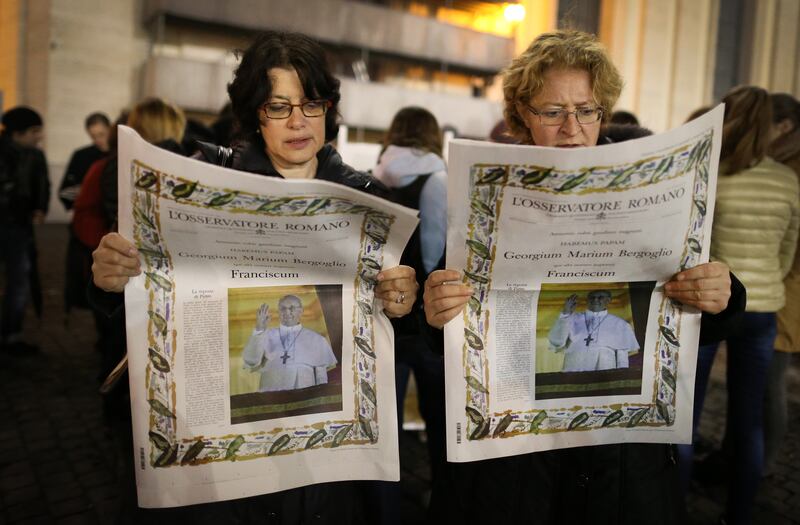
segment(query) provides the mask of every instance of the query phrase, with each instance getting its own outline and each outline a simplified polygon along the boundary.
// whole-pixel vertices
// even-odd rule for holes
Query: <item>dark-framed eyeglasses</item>
[[[541,124],[547,126],[560,126],[564,124],[570,114],[573,114],[579,124],[584,125],[592,124],[602,119],[603,112],[603,108],[598,106],[576,108],[574,111],[568,111],[563,108],[556,109],[538,110],[526,104],[527,109],[533,114],[538,116]]]
[[[320,117],[326,114],[328,108],[332,105],[331,101],[324,99],[317,99],[304,102],[297,104],[292,104],[284,102],[269,102],[262,105],[261,108],[264,112],[265,116],[270,119],[286,119],[290,117],[295,107],[299,107],[304,116],[310,118]]]

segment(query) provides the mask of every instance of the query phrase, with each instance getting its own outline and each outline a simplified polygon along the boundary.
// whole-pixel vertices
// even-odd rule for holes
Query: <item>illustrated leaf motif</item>
[[[469,249],[474,253],[480,257],[484,259],[490,259],[490,252],[489,248],[482,243],[478,241],[474,240],[467,240],[466,243]]]
[[[381,266],[378,262],[371,258],[367,257],[363,257],[362,259],[361,257],[361,262],[367,267],[371,269],[376,271],[380,271],[381,270]]]
[[[676,379],[673,373],[666,367],[661,367],[661,376],[664,381],[672,390],[676,390]]]
[[[336,433],[332,442],[331,447],[335,448],[341,445],[353,427],[352,423],[340,428]]]
[[[699,212],[701,216],[705,216],[707,211],[706,205],[704,204],[702,200],[698,199],[696,199],[693,201]]]
[[[360,383],[360,388],[365,397],[374,405],[377,406],[377,401],[375,392],[372,387],[366,380],[362,379]]]
[[[615,187],[623,184],[627,182],[640,166],[641,164],[637,163],[625,169],[614,177],[610,182],[607,187]]]
[[[371,316],[372,314],[372,306],[368,303],[364,301],[358,301],[358,305],[359,307],[362,311],[365,316]]]
[[[524,185],[534,185],[538,184],[542,182],[552,174],[554,168],[550,168],[545,170],[538,170],[527,172],[519,181]]]
[[[157,414],[174,419],[175,419],[175,415],[163,403],[156,399],[148,399],[148,402],[151,407]]]
[[[476,297],[472,296],[469,300],[469,304],[471,309],[479,313],[481,310],[481,304],[480,302]]]
[[[149,348],[148,351],[151,362],[156,369],[162,372],[166,373],[170,372],[170,366],[169,361],[153,348]]]
[[[362,214],[370,212],[373,209],[367,206],[361,205],[356,204],[345,210],[344,209],[344,213]]]
[[[672,346],[679,347],[679,341],[672,329],[666,326],[661,326],[660,331],[665,340]]]
[[[370,441],[371,443],[375,443],[375,437],[370,423],[367,419],[360,415],[359,416],[359,425],[362,431],[365,435]]]
[[[482,393],[488,393],[488,391],[481,382],[472,376],[466,376],[465,379],[468,385],[472,388]]]
[[[471,440],[479,440],[487,436],[490,429],[488,420],[484,422],[477,426],[469,436],[468,439]]]
[[[310,449],[322,441],[327,435],[327,431],[324,429],[320,429],[310,436],[305,446],[305,449]]]
[[[465,339],[468,345],[474,349],[480,351],[484,349],[484,345],[480,336],[475,333],[467,328],[465,328],[464,331]]]
[[[244,444],[245,440],[244,436],[238,434],[229,444],[226,450],[225,456],[224,460],[228,460],[235,457],[236,454],[243,444]]]
[[[672,425],[672,422],[669,410],[667,406],[664,402],[657,398],[656,403],[656,408],[659,415],[666,423],[668,426]]]
[[[153,230],[157,229],[155,225],[149,217],[139,207],[133,206],[133,213],[138,222],[143,223],[149,228]]]
[[[147,171],[136,181],[135,185],[140,188],[145,189],[151,187],[157,180],[157,176],[153,172]]]
[[[567,181],[555,191],[560,192],[567,191],[576,187],[583,183],[589,176],[593,170],[587,170],[580,174]]]
[[[148,257],[155,259],[165,259],[166,255],[160,251],[142,247],[137,247],[137,250],[142,254]]]
[[[504,416],[498,423],[493,433],[493,437],[496,438],[503,434],[513,420],[513,418],[510,413]]]
[[[491,168],[485,171],[481,177],[478,180],[476,184],[489,184],[495,182],[499,180],[506,175],[506,169],[501,167]]]
[[[604,427],[611,425],[619,420],[623,417],[624,413],[620,410],[615,410],[605,417],[601,425]]]
[[[656,182],[661,179],[664,175],[668,174],[673,162],[672,156],[662,159],[651,178],[651,182]]]
[[[207,202],[207,206],[213,207],[217,207],[225,205],[231,202],[238,194],[237,190],[233,192],[227,193],[217,196],[213,198]]]
[[[362,352],[370,357],[375,358],[376,356],[371,347],[370,343],[362,337],[356,336],[354,339],[357,346]]]
[[[283,434],[276,440],[272,444],[268,452],[268,456],[272,456],[287,446],[291,442],[291,437],[287,434]]]
[[[181,465],[184,465],[194,460],[206,446],[203,440],[199,440],[194,443],[191,446],[185,453],[181,461]]]
[[[589,415],[585,412],[581,412],[581,413],[574,417],[570,422],[568,426],[568,430],[572,430],[580,426],[584,423],[589,419]]]
[[[469,406],[465,406],[465,410],[468,417],[475,425],[479,425],[483,423],[485,419],[479,411],[473,407]]]
[[[545,410],[541,410],[534,418],[531,422],[529,431],[537,434],[539,433],[541,424],[545,421],[548,416]]]
[[[182,183],[176,186],[172,190],[172,195],[176,198],[181,198],[185,199],[192,195],[196,188],[199,182],[192,182],[190,183]]]
[[[643,418],[647,413],[647,409],[643,408],[634,413],[629,420],[627,424],[627,427],[631,428],[636,426],[640,423]]]
[[[170,443],[165,437],[158,433],[154,431],[149,431],[148,435],[155,447],[162,451],[169,449]]]
[[[470,272],[464,271],[464,275],[471,280],[481,284],[487,284],[489,280],[485,277]]]
[[[167,292],[171,292],[173,286],[171,281],[160,275],[154,272],[145,272],[145,274],[153,283]]]
[[[488,205],[479,199],[473,198],[471,202],[471,206],[474,211],[480,214],[490,215],[490,216],[494,214],[493,209]]]
[[[697,253],[701,253],[702,251],[702,247],[700,243],[697,239],[693,237],[689,237],[687,240],[687,243],[690,249],[691,250]]]
[[[366,230],[365,232],[367,236],[371,238],[372,240],[378,244],[385,244],[386,242],[386,237],[383,235],[374,230]]]
[[[164,450],[160,456],[156,460],[153,466],[159,468],[168,466],[174,463],[177,459],[178,448],[178,444],[176,443],[171,445],[168,449]]]
[[[312,215],[318,211],[325,209],[330,203],[330,198],[323,199],[315,199],[309,207],[304,211],[303,215]]]
[[[167,322],[159,313],[152,311],[148,311],[148,314],[156,327],[156,328],[162,335],[166,335],[167,331]]]
[[[268,201],[260,205],[257,211],[264,212],[275,211],[283,205],[291,201],[291,198],[283,197],[284,198],[279,198]]]

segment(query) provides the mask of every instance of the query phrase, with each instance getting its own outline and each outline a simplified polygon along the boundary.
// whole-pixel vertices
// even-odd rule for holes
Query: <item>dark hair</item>
[[[85,120],[84,125],[85,129],[87,129],[91,126],[98,124],[103,124],[107,127],[110,127],[111,123],[107,115],[101,112],[94,112],[87,116]]]
[[[725,110],[720,161],[725,163],[721,168],[721,174],[730,175],[748,168],[763,159],[766,155],[770,140],[772,117],[772,110],[766,90],[753,86],[738,86],[728,92],[723,99]]]
[[[618,143],[645,137],[653,134],[651,130],[637,125],[625,124],[617,124],[612,122],[601,129],[601,134],[605,136],[613,143]]]
[[[794,130],[800,129],[800,102],[792,96],[786,93],[769,94],[769,97],[773,112],[773,123],[779,123],[784,120],[788,119],[792,122]]]
[[[23,132],[35,126],[43,126],[43,121],[39,113],[27,106],[17,106],[5,112],[2,116],[3,134],[9,134],[17,132]]]
[[[619,110],[621,111],[615,111],[611,114],[610,119],[610,123],[615,124],[630,125],[639,126],[639,122],[637,118],[633,113],[626,111]]]
[[[336,139],[338,131],[338,104],[340,99],[339,80],[331,73],[324,49],[317,42],[302,34],[291,32],[267,31],[257,36],[253,42],[242,54],[240,63],[234,73],[234,79],[228,86],[228,92],[231,102],[232,111],[237,121],[240,137],[247,140],[262,140],[258,134],[259,125],[258,110],[271,96],[272,86],[267,72],[273,68],[295,69],[306,96],[312,99],[324,99],[330,101],[331,105],[325,116],[325,141]]]
[[[687,118],[685,122],[689,122],[696,119],[710,111],[713,108],[710,106],[701,106],[693,111]]]
[[[442,134],[435,116],[422,107],[411,106],[400,109],[394,116],[384,140],[382,154],[389,145],[413,148],[442,156]]]

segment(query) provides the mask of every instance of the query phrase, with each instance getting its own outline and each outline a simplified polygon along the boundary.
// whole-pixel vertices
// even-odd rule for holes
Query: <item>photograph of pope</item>
[[[563,372],[579,372],[628,368],[630,356],[638,353],[640,347],[632,327],[626,320],[608,312],[608,305],[612,298],[612,293],[608,290],[594,290],[587,293],[587,309],[582,312],[575,312],[578,302],[578,294],[572,294],[566,299],[562,310],[552,326],[548,335],[549,348],[556,353],[564,352]]]
[[[278,303],[280,325],[276,328],[267,328],[271,318],[268,304],[261,304],[257,311],[255,327],[244,348],[242,355],[244,369],[261,374],[258,392],[267,392],[299,389],[328,383],[328,371],[337,366],[337,360],[327,339],[315,331],[302,326],[300,320],[303,313],[303,303],[296,295],[284,295]]]

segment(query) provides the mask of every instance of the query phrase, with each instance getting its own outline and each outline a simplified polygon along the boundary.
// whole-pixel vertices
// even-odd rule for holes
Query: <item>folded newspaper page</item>
[[[284,180],[239,172],[171,154],[146,143],[133,130],[120,127],[119,197],[120,233],[138,246],[144,272],[127,285],[125,293],[130,383],[139,505],[145,507],[177,506],[264,494],[315,483],[356,479],[399,480],[392,328],[373,292],[378,271],[398,265],[403,248],[417,223],[416,212],[342,185],[321,181]]]
[[[662,285],[680,271],[708,261],[723,113],[722,105],[705,116],[670,132],[624,143],[591,148],[564,149],[497,145],[458,140],[451,143],[449,152],[447,268],[459,269],[475,291],[463,313],[445,326],[448,460],[459,462],[585,445],[630,442],[690,442],[693,390],[701,313],[665,298]]]

